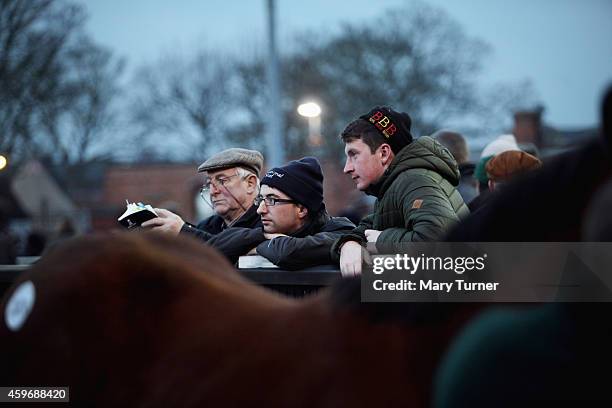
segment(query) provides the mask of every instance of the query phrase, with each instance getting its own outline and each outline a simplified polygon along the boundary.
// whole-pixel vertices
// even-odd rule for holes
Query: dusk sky
[[[467,34],[487,42],[493,48],[480,79],[483,84],[531,80],[538,97],[546,109],[544,120],[555,127],[576,128],[596,126],[599,120],[599,105],[603,91],[612,81],[612,0],[512,0],[427,0],[427,4],[441,8],[462,26]],[[172,2],[159,0],[80,0],[89,12],[88,31],[96,40],[127,59],[128,74],[142,63],[154,61],[165,52],[181,50],[187,53],[198,47],[239,52],[255,47],[265,47],[265,0],[181,0]],[[281,44],[298,32],[306,30],[328,32],[338,28],[343,21],[365,21],[379,17],[388,8],[415,4],[411,1],[391,0],[313,0],[306,2],[291,0],[277,0],[277,14]]]

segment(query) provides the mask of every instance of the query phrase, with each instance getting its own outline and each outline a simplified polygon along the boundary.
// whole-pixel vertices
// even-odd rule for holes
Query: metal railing
[[[335,267],[330,265],[323,265],[325,266],[313,267],[296,271],[291,271],[274,268],[260,268],[238,269],[240,274],[257,284],[292,297],[301,297],[315,292],[319,289],[330,285],[341,277],[339,270]],[[28,264],[21,265],[0,265],[0,296],[15,281],[20,274],[32,266]]]

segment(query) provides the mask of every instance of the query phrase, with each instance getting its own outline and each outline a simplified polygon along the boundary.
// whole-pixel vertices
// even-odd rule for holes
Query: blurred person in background
[[[602,104],[602,122],[599,138],[595,139],[575,150],[568,151],[551,158],[537,171],[526,173],[520,182],[510,182],[496,194],[492,195],[490,202],[479,211],[474,212],[469,217],[450,232],[446,240],[453,242],[566,242],[581,241],[585,210],[594,193],[612,174],[612,87],[609,87]]]
[[[542,166],[542,162],[537,158],[528,153],[521,151],[506,151],[495,156],[487,162],[486,169],[489,181],[488,182],[489,190],[493,192],[498,190],[509,181],[527,172],[535,170]]]
[[[479,160],[476,164],[474,171],[474,177],[477,182],[477,187],[478,195],[472,200],[468,202],[468,206],[471,212],[473,212],[480,208],[489,198],[489,191],[488,176],[486,172],[486,164],[496,155],[508,151],[520,151],[514,135],[508,134],[499,136],[484,147]]]
[[[477,183],[473,176],[474,174],[475,164],[469,160],[469,151],[467,142],[464,136],[457,132],[449,130],[438,130],[431,137],[439,142],[449,150],[457,162],[460,174],[460,181],[457,187],[466,204],[472,201],[478,194]]]

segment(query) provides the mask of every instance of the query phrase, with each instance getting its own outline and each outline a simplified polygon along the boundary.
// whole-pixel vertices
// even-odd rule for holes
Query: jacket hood
[[[454,186],[459,185],[460,175],[456,161],[450,152],[438,142],[430,137],[426,136],[422,136],[410,144],[399,151],[381,178],[367,189],[365,193],[380,197],[392,183],[398,175],[407,170],[412,169],[424,169],[436,172],[449,182]]]

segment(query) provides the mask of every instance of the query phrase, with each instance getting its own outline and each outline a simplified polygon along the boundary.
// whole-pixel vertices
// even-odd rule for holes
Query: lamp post
[[[298,106],[297,111],[300,115],[308,119],[308,133],[309,143],[313,146],[320,146],[322,142],[321,129],[321,120],[320,116],[321,112],[321,109],[319,105],[313,102],[308,102],[302,104]]]
[[[269,57],[266,71],[267,75],[269,94],[268,105],[271,113],[270,118],[267,122],[266,140],[267,144],[267,149],[266,160],[269,168],[283,165],[285,160],[284,140],[282,134],[284,128],[282,110],[280,104],[281,97],[279,71],[279,63],[276,48],[276,25],[275,0],[267,0],[268,34]]]

